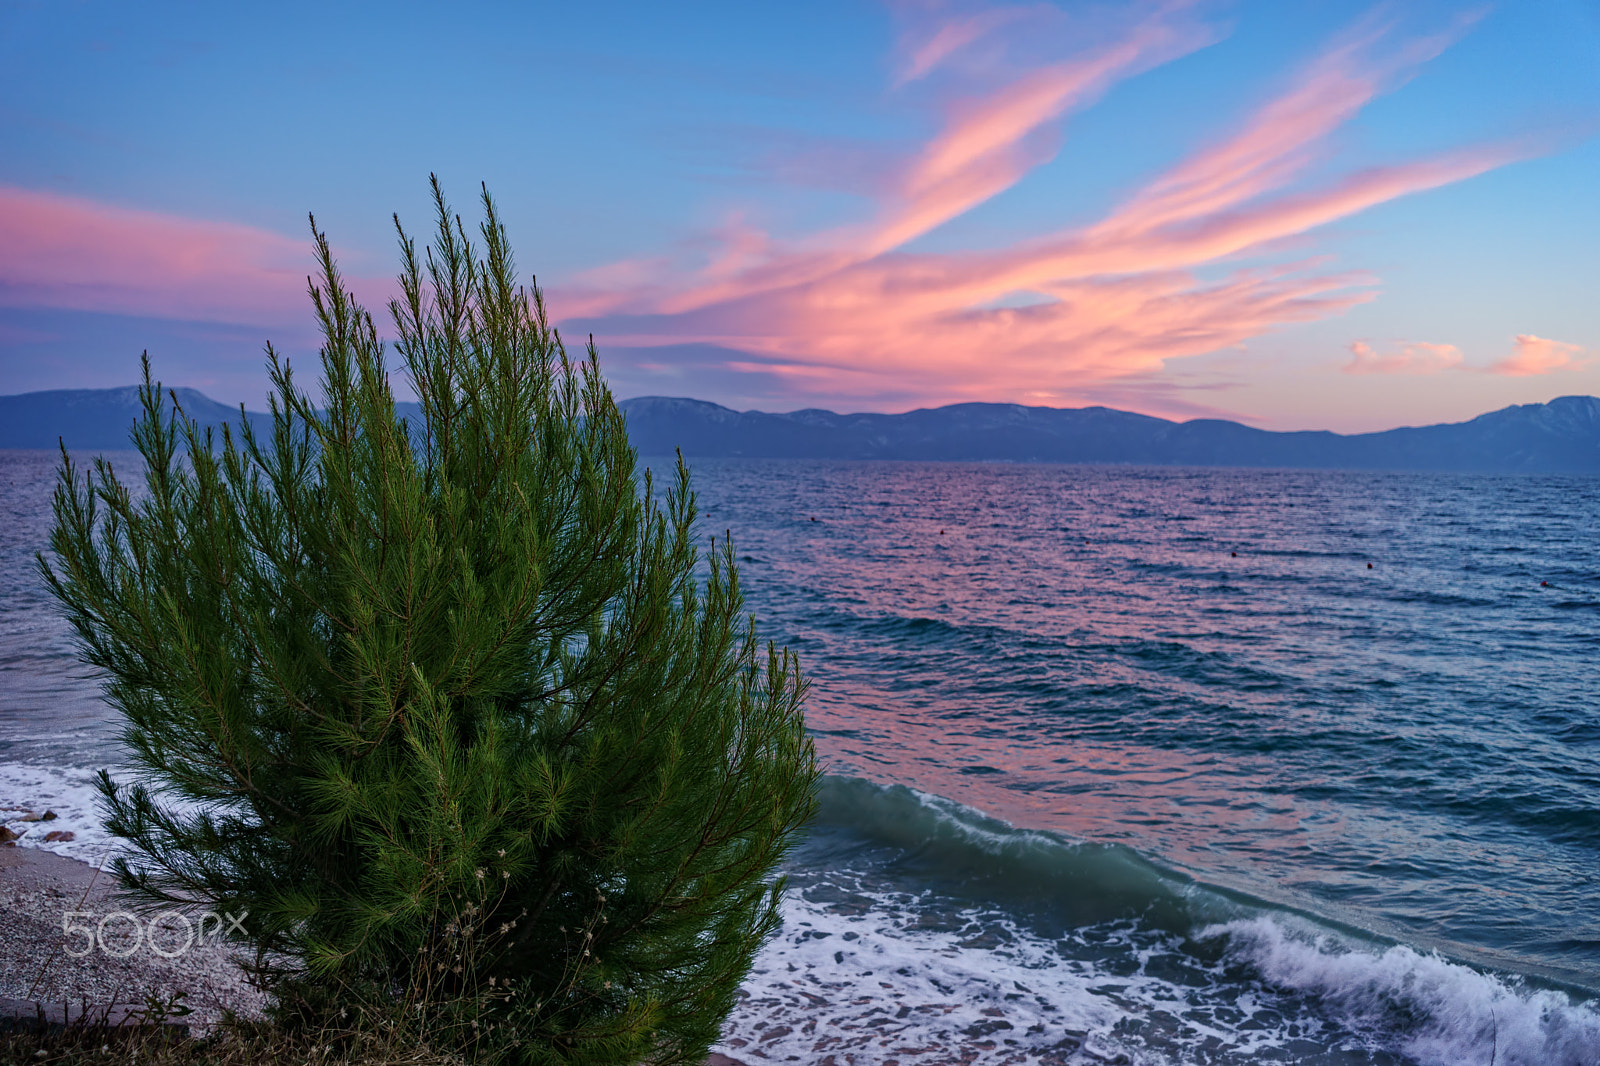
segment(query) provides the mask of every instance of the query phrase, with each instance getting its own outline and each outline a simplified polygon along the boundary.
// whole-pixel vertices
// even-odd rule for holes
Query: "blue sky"
[[[1332,3],[465,5],[237,5],[0,3],[0,303],[0,393],[129,383],[147,347],[161,376],[230,402],[263,403],[266,340],[304,361],[316,350],[302,279],[311,264],[306,215],[315,212],[362,296],[381,301],[395,264],[391,212],[426,230],[428,173],[436,171],[465,215],[482,180],[497,197],[524,269],[537,275],[568,335],[594,334],[618,395],[691,395],[740,407],[898,410],[970,399],[1075,406],[1098,403],[1177,418],[1217,414],[1272,428],[1366,429],[1464,418],[1503,405],[1600,390],[1600,4],[1568,0],[1493,5]]]

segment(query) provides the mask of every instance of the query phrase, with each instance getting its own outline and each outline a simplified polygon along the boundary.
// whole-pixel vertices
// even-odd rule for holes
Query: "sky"
[[[256,409],[266,406],[265,343],[312,371],[318,344],[305,282],[313,264],[308,215],[328,234],[353,289],[376,312],[387,302],[398,261],[392,217],[426,235],[431,173],[470,224],[482,183],[494,194],[524,273],[536,278],[564,335],[576,348],[592,333],[615,394],[689,396],[748,410],[898,411],[972,400],[1075,408],[1098,404],[1170,418],[1228,417],[1269,429],[1367,430],[1466,419],[1492,409],[1600,390],[1600,6],[1595,0],[1503,0],[1499,3],[1163,2],[981,4],[956,2],[320,4],[127,4],[87,0],[0,0],[0,394],[131,384],[146,349],[161,380]]]

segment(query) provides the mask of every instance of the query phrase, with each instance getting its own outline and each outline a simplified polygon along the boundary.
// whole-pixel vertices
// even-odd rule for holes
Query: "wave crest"
[[[1426,1066],[1463,1066],[1478,1062],[1500,1066],[1596,1066],[1600,1061],[1600,1014],[1592,1004],[1577,1003],[1560,991],[1530,987],[1517,980],[1508,980],[1401,945],[1379,952],[1347,948],[1327,934],[1301,938],[1274,919],[1262,917],[1212,925],[1198,932],[1199,939],[1227,938],[1227,958],[1247,965],[1273,986],[1315,996],[1346,1025],[1381,1045],[1398,1041],[1398,1050]]]

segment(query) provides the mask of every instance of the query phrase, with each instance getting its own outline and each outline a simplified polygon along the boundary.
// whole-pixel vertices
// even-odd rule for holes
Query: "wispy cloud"
[[[1584,369],[1600,357],[1587,352],[1579,345],[1543,338],[1530,334],[1520,334],[1515,337],[1513,355],[1491,365],[1487,370],[1491,373],[1510,376],[1533,376],[1562,371]]]
[[[1381,352],[1364,340],[1353,341],[1348,347],[1352,357],[1341,369],[1348,374],[1426,375],[1451,370],[1464,370],[1508,376],[1536,376],[1562,371],[1582,370],[1600,360],[1600,354],[1587,352],[1583,346],[1520,333],[1514,339],[1512,355],[1486,366],[1467,366],[1461,351],[1455,345],[1423,342],[1398,342],[1397,346]]]
[[[310,242],[246,226],[130,209],[38,191],[0,187],[0,303],[216,322],[274,324],[305,315],[305,279],[310,260]]]
[[[1331,316],[1375,296],[1375,278],[1358,271],[1329,271],[1324,260],[1242,267],[1219,279],[1215,267],[1248,256],[1261,258],[1284,241],[1399,197],[1456,182],[1542,150],[1534,144],[1489,144],[1325,177],[1328,138],[1378,96],[1400,84],[1465,30],[1469,17],[1433,36],[1401,39],[1392,26],[1367,18],[1329,48],[1231,134],[1160,174],[1099,221],[1003,248],[943,253],[911,252],[910,243],[1009,189],[1059,150],[1063,117],[1094,102],[1115,82],[1202,47],[1216,37],[1181,4],[1147,8],[1085,53],[1014,70],[1004,81],[945,105],[940,128],[886,186],[870,223],[791,242],[748,230],[726,238],[727,256],[697,272],[623,268],[642,283],[609,286],[596,274],[574,293],[580,326],[613,343],[632,346],[710,345],[760,358],[730,359],[787,381],[792,391],[866,400],[913,393],[926,402],[1039,395],[1086,397],[1118,380],[1158,370],[1169,360],[1236,345],[1282,326]],[[1028,19],[1008,8],[1005,18],[956,17],[920,29],[901,77],[937,77],[947,59],[982,44],[993,49]],[[1423,373],[1459,363],[1461,354],[1448,346],[1415,344],[1389,356],[1357,352],[1350,372]]]
[[[963,101],[949,110],[943,129],[912,162],[885,217],[865,235],[858,247],[863,256],[873,256],[899,247],[1015,185],[1028,171],[1053,157],[1060,148],[1054,137],[1042,136],[1063,115],[1095,101],[1113,82],[1209,43],[1210,36],[1160,17],[1140,22],[1119,39],[1092,54],[1031,71],[984,98]]]
[[[929,108],[933,132],[918,146],[889,159],[870,183],[860,221],[799,236],[776,236],[736,210],[680,247],[603,267],[558,285],[550,304],[568,328],[593,331],[604,347],[628,350],[641,372],[693,366],[697,373],[780,383],[787,394],[871,403],[1044,398],[1063,404],[1138,393],[1147,409],[1177,412],[1187,401],[1152,384],[1169,361],[1237,346],[1286,325],[1324,319],[1375,297],[1377,281],[1364,271],[1334,269],[1324,256],[1285,262],[1283,249],[1319,228],[1400,197],[1456,182],[1546,149],[1534,142],[1486,144],[1354,170],[1336,168],[1330,139],[1373,101],[1401,84],[1466,30],[1470,16],[1429,37],[1406,36],[1376,17],[1357,22],[1229,132],[1149,180],[1096,220],[997,248],[931,252],[922,238],[1010,190],[1060,152],[1070,116],[1092,106],[1118,83],[1207,46],[1220,37],[1189,2],[1107,6],[1092,26],[1045,5],[962,12],[904,5],[894,91]],[[46,193],[0,187],[0,303],[275,326],[303,321],[308,242],[245,226],[139,211]],[[1462,365],[1452,346],[1415,342],[1382,352],[1358,341],[1347,373],[1428,374]],[[1526,376],[1586,365],[1582,349],[1528,334],[1492,372]]]
[[[926,77],[942,64],[974,43],[1002,28],[1040,13],[1040,8],[1008,6],[942,19],[923,18],[927,10],[907,6],[903,9],[910,17],[908,31],[901,37],[900,50],[904,57],[903,63],[893,83],[897,88]]]
[[[1418,342],[1403,343],[1397,350],[1379,354],[1368,342],[1358,340],[1348,346],[1353,358],[1342,368],[1346,374],[1401,374],[1410,375],[1431,374],[1462,367],[1465,357],[1455,345],[1438,343]]]

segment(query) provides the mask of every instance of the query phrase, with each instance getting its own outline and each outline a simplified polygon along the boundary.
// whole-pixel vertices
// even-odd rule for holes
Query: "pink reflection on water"
[[[1081,739],[1026,744],[949,729],[947,724],[910,712],[865,714],[823,693],[807,710],[820,755],[832,772],[859,775],[886,785],[900,783],[954,800],[1016,826],[1053,831],[1068,839],[1121,842],[1173,864],[1212,875],[1236,863],[1243,874],[1249,867],[1237,861],[1252,850],[1240,842],[1254,837],[1278,851],[1288,838],[1301,837],[1301,847],[1315,847],[1317,839],[1346,833],[1346,816],[1279,794],[1271,788],[1271,767],[1263,758],[1257,766],[1211,754],[1174,752],[1131,743],[1104,743]]]

